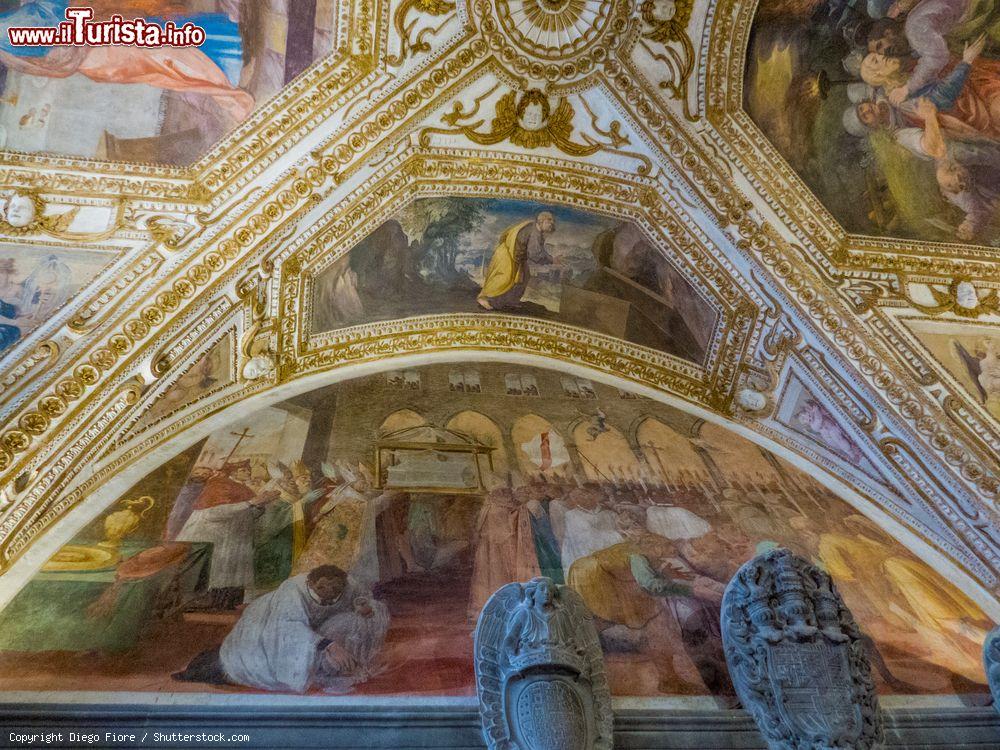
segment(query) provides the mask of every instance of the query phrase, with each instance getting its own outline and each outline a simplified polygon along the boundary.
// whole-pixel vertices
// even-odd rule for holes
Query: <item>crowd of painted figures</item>
[[[906,681],[923,665],[932,664],[968,683],[981,683],[980,648],[990,624],[976,606],[861,515],[811,480],[755,481],[724,486],[706,476],[654,482],[624,479],[593,481],[541,474],[534,477],[488,476],[489,487],[482,498],[379,490],[368,467],[341,462],[313,473],[302,461],[276,470],[242,460],[217,471],[196,468],[175,502],[165,533],[168,539],[214,544],[205,608],[226,609],[253,600],[243,618],[293,583],[301,588],[311,570],[345,570],[352,592],[355,637],[366,655],[346,682],[353,684],[372,668],[390,622],[378,592],[399,579],[437,574],[451,586],[469,585],[467,620],[471,627],[489,596],[506,583],[546,576],[577,591],[595,617],[608,660],[641,653],[655,668],[653,693],[733,695],[724,660],[718,623],[723,590],[740,565],[756,553],[779,546],[788,547],[828,570],[871,639],[873,657],[884,684],[899,692],[917,690]],[[281,690],[285,682],[250,681],[250,685]],[[436,590],[419,594],[430,605]]]

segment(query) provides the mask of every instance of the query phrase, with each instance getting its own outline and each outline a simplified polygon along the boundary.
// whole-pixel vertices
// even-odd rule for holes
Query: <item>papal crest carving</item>
[[[862,634],[827,573],[782,548],[757,557],[742,566],[725,591],[722,613],[722,630],[727,663],[738,695],[772,750],[828,750],[835,747],[867,750],[882,746],[883,727]]]
[[[990,688],[994,701],[994,708],[1000,713],[1000,626],[991,631],[985,641],[983,648],[983,657],[985,670]]]
[[[511,583],[498,590],[483,608],[475,634],[475,669],[485,741],[489,750],[610,750],[612,743],[612,712],[602,653],[590,613],[577,593],[546,578],[536,578],[526,584]]]

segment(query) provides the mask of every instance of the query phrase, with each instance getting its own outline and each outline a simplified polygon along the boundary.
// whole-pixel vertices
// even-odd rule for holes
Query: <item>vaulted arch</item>
[[[978,641],[997,615],[1000,426],[993,380],[1000,323],[992,225],[971,226],[928,162],[913,162],[895,132],[858,130],[859,78],[875,8],[859,4],[828,20],[807,2],[698,0],[694,4],[603,2],[568,44],[503,12],[509,3],[330,0],[257,15],[247,3],[212,20],[231,32],[225,45],[181,55],[215,76],[210,89],[182,91],[172,75],[144,88],[119,79],[121,100],[144,103],[129,114],[95,106],[111,95],[110,82],[50,75],[54,58],[17,58],[0,86],[0,303],[0,385],[0,605],[58,577],[51,555],[70,543],[60,565],[97,553],[110,514],[156,501],[101,575],[114,579],[93,612],[114,612],[126,579],[159,552],[126,566],[141,543],[158,548],[166,509],[199,502],[202,481],[248,459],[254,492],[269,499],[258,530],[273,552],[321,521],[342,562],[352,558],[360,518],[392,579],[394,638],[411,626],[427,581],[461,572],[440,611],[469,615],[464,576],[473,574],[491,502],[530,539],[516,561],[483,547],[483,564],[549,573],[615,568],[604,552],[644,529],[730,562],[780,542],[828,565],[890,662],[883,689],[919,682],[930,692],[948,693],[979,684]],[[616,695],[698,694],[701,675],[671,643],[631,632],[632,618],[605,637]],[[433,662],[373,680],[371,690],[461,691],[467,623],[448,619],[442,637],[412,647]],[[378,435],[426,422],[447,447],[419,444],[394,485],[376,471]],[[566,516],[607,545],[572,544],[562,556]],[[596,572],[582,587],[598,613],[611,601]],[[486,462],[481,446],[494,446],[494,475],[476,482]],[[988,42],[975,69],[980,75],[1000,53]],[[219,104],[252,98],[237,116]],[[265,457],[253,439],[281,443]],[[195,548],[181,562],[203,566]],[[299,496],[308,483],[323,499]],[[579,2],[550,12],[576,14]],[[186,606],[184,623],[203,616]]]

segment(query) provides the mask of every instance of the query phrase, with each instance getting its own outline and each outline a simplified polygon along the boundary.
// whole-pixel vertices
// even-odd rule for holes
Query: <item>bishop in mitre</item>
[[[505,231],[494,251],[485,273],[482,288],[477,299],[478,305],[488,310],[518,309],[530,279],[530,263],[545,265],[551,264],[553,260],[546,250],[546,239],[556,228],[554,214],[543,210],[535,219],[516,224]]]
[[[350,572],[352,578],[360,582],[372,584],[381,580],[377,539],[377,518],[394,500],[401,497],[400,493],[392,491],[381,492],[373,488],[375,477],[363,463],[351,468],[345,461],[336,466],[324,463],[323,472],[333,487],[317,513],[315,525],[300,556],[296,560],[292,572],[299,573],[320,565],[334,565]]]
[[[206,542],[212,545],[208,584],[211,607],[218,609],[235,609],[254,589],[254,528],[256,519],[264,512],[264,507],[271,498],[265,494],[259,495],[248,485],[251,481],[251,461],[245,460],[227,464],[207,480],[176,540],[180,542]]]

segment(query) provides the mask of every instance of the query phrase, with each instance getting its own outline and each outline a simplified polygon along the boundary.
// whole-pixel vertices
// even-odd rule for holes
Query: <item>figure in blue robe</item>
[[[0,353],[13,345],[20,339],[22,332],[19,326],[4,323],[0,323]],[[0,299],[0,316],[6,318],[13,319],[18,316],[18,308],[12,304]]]

